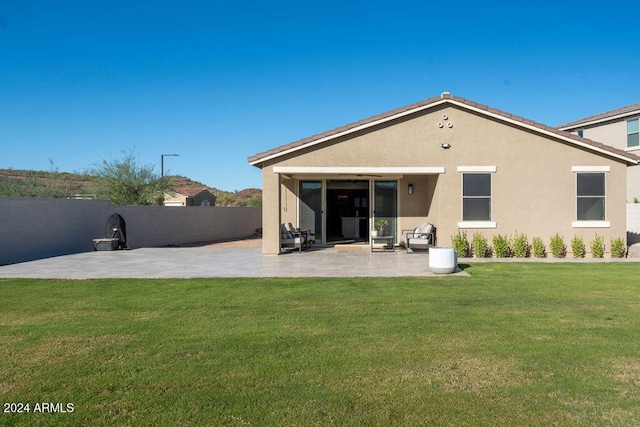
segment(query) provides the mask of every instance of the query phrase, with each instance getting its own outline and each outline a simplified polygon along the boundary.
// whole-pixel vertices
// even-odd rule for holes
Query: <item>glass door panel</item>
[[[299,225],[302,230],[310,230],[316,244],[322,244],[322,181],[300,181],[299,194]]]
[[[377,229],[376,225],[376,221],[380,220],[384,220],[388,223],[383,228],[381,235],[390,235],[394,237],[394,241],[397,241],[396,228],[397,230],[397,181],[374,181],[374,204],[373,208],[374,218],[374,228]]]

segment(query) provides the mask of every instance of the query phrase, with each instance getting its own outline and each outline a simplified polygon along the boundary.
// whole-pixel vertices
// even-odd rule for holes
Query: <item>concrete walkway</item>
[[[47,278],[70,279],[113,278],[187,278],[220,277],[392,277],[415,276],[443,276],[430,273],[428,266],[428,255],[424,253],[407,254],[403,249],[392,252],[370,252],[368,245],[356,249],[340,250],[332,248],[315,249],[300,253],[294,252],[278,256],[263,256],[259,248],[184,247],[180,248],[144,248],[126,251],[100,251],[75,254],[9,265],[0,267],[0,278]],[[469,276],[463,271],[458,271],[456,275]]]

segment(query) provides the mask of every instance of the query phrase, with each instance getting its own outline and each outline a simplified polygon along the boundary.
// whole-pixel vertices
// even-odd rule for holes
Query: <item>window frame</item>
[[[627,140],[626,145],[627,149],[640,149],[640,120],[639,116],[634,118],[628,119],[626,121],[626,130]],[[631,135],[638,135],[638,143],[634,145],[630,145],[629,140],[629,139]],[[629,126],[630,122],[634,122],[634,120],[637,124],[638,130],[631,132],[629,130]]]
[[[494,180],[492,174],[497,172],[496,166],[459,166],[456,171],[461,174],[460,186],[461,198],[460,216],[462,221],[458,222],[458,229],[469,229],[497,228],[497,224],[494,220],[493,211],[494,189],[493,190]],[[479,175],[489,175],[490,179],[490,195],[488,196],[489,202],[489,212],[490,218],[486,220],[464,221],[464,202],[465,198],[487,198],[487,196],[478,197],[470,196],[464,196],[464,174]]]
[[[575,220],[572,223],[572,228],[610,228],[610,221],[607,220],[607,173],[611,171],[609,166],[575,166],[571,168],[575,176],[574,199],[574,216]],[[580,198],[593,198],[596,197],[601,197],[603,200],[603,209],[604,219],[600,220],[582,220],[578,219],[578,202]],[[601,174],[604,181],[604,192],[603,196],[585,195],[582,196],[578,194],[578,176],[581,174]]]

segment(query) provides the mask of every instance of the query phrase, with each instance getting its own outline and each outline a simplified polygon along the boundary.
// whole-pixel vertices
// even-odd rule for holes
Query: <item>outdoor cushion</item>
[[[425,227],[420,226],[423,234],[428,236],[432,231],[433,229],[433,224],[427,223]]]

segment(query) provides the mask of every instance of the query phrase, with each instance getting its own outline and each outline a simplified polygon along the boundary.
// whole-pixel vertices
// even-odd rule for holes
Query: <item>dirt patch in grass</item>
[[[434,385],[439,385],[445,392],[464,392],[479,395],[509,387],[524,385],[529,382],[525,375],[517,369],[512,361],[489,358],[479,358],[468,355],[460,355],[460,356],[437,364],[431,373]]]
[[[636,358],[624,358],[613,361],[612,366],[614,378],[618,381],[636,386],[640,386],[640,359]]]

